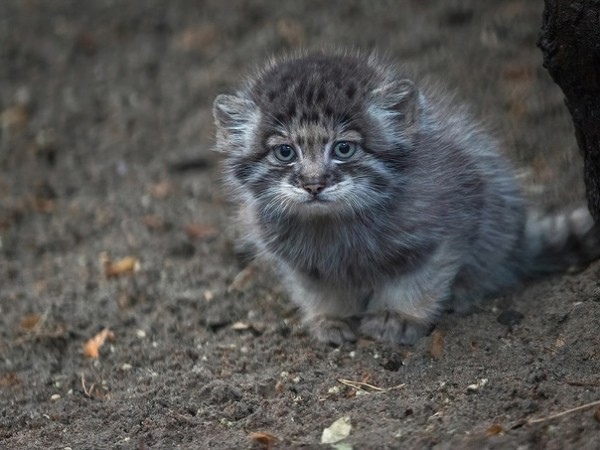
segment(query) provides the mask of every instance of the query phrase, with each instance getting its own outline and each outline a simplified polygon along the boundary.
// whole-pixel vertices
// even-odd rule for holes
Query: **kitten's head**
[[[397,76],[389,66],[381,64],[375,59],[358,55],[317,54],[274,62],[247,85],[246,89],[234,95],[220,95],[215,99],[213,111],[217,128],[217,149],[226,155],[226,176],[240,200],[257,204],[263,213],[275,217],[285,215],[346,217],[374,208],[385,208],[394,191],[398,188],[417,127],[419,96],[413,83]]]

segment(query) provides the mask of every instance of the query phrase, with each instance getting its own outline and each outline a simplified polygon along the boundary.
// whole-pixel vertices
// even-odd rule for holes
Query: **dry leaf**
[[[161,230],[166,228],[166,224],[164,220],[161,218],[155,215],[147,215],[143,217],[143,222],[146,227],[150,230]]]
[[[435,359],[439,359],[443,356],[444,335],[443,331],[437,329],[432,332],[432,338],[430,348],[430,352],[431,356]]]
[[[250,264],[240,272],[236,275],[234,279],[228,288],[229,293],[236,291],[241,291],[245,289],[250,281],[254,275],[255,271],[255,267]]]
[[[27,111],[24,105],[15,105],[4,110],[0,115],[0,123],[3,128],[23,129],[26,125],[29,119]]]
[[[304,43],[305,39],[305,33],[304,29],[301,24],[292,20],[286,19],[281,19],[277,21],[276,26],[277,33],[289,44],[296,47],[300,46]]]
[[[36,328],[40,322],[41,318],[41,316],[37,314],[28,314],[21,318],[20,325],[21,329],[28,331],[30,331]]]
[[[597,422],[600,422],[600,407],[597,407],[594,413],[594,417]]]
[[[160,199],[161,200],[165,198],[171,194],[172,190],[172,184],[167,181],[162,181],[151,186],[150,191],[151,195],[156,199]]]
[[[106,340],[110,341],[114,340],[115,336],[113,332],[106,328],[100,332],[86,342],[84,346],[84,355],[89,358],[99,359],[99,350],[104,344]]]
[[[138,259],[131,256],[125,257],[115,262],[113,262],[106,256],[102,258],[104,266],[105,272],[106,277],[109,278],[133,273],[140,269],[140,264]]]
[[[192,239],[207,239],[205,240],[211,239],[217,236],[219,232],[216,228],[210,226],[199,224],[189,224],[185,226],[185,231],[188,237]]]
[[[0,387],[6,388],[7,387],[13,387],[18,385],[21,384],[21,380],[15,372],[7,372],[0,377]]]
[[[55,210],[56,204],[54,200],[46,198],[36,196],[30,198],[30,204],[32,210],[39,213],[50,214]]]
[[[277,442],[278,438],[272,434],[267,432],[252,432],[249,436],[250,440],[262,445],[268,450],[272,449]]]
[[[181,32],[176,38],[175,45],[177,49],[185,52],[196,51],[204,52],[213,50],[218,42],[219,34],[217,28],[211,24],[207,24],[201,26],[187,29]]]
[[[492,424],[486,431],[486,436],[490,437],[504,433],[504,430],[502,426],[498,424]]]
[[[352,429],[351,420],[349,416],[345,416],[333,422],[331,426],[323,430],[321,438],[321,444],[334,444],[348,437]]]

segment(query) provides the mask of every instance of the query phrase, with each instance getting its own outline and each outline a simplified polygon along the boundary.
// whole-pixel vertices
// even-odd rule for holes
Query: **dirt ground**
[[[593,264],[581,273],[555,277],[496,300],[471,316],[446,315],[434,333],[413,347],[393,347],[364,340],[338,349],[315,343],[302,328],[278,281],[265,269],[246,270],[234,255],[229,228],[231,210],[220,184],[219,157],[214,151],[211,103],[218,92],[231,92],[246,73],[274,55],[299,47],[376,48],[455,90],[501,139],[536,210],[554,210],[582,203],[581,163],[562,96],[541,65],[541,56],[535,44],[541,21],[542,1],[301,1],[88,1],[2,0],[0,12],[0,447],[8,449],[303,448],[332,448],[332,444],[320,444],[323,430],[340,418],[349,417],[350,433],[336,448],[473,448],[600,448],[600,408],[587,405],[600,399],[600,263]],[[111,330],[96,359],[86,356],[83,345],[103,329]]]

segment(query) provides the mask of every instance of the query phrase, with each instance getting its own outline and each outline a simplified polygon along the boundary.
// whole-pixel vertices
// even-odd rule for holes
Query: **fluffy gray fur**
[[[358,333],[393,343],[413,343],[432,328],[444,307],[466,312],[480,300],[527,279],[565,269],[572,264],[598,257],[599,247],[591,217],[584,208],[568,215],[540,218],[528,215],[512,171],[493,139],[447,96],[437,96],[390,64],[370,55],[313,53],[273,61],[234,95],[219,95],[213,104],[217,133],[217,149],[225,155],[225,177],[239,208],[242,245],[270,263],[281,275],[293,301],[302,308],[305,320],[318,340],[336,344],[356,339]]]

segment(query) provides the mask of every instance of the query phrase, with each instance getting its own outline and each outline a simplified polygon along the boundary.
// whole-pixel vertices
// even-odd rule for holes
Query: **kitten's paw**
[[[325,316],[318,316],[310,320],[309,325],[312,335],[318,340],[322,342],[338,346],[342,345],[345,342],[355,342],[357,337],[351,322],[340,318],[333,318]]]
[[[368,314],[364,316],[361,322],[360,329],[361,334],[365,335],[380,341],[388,342],[394,344],[413,344],[421,338],[427,335],[432,330],[431,326],[415,320],[394,311],[390,311],[386,310]]]

